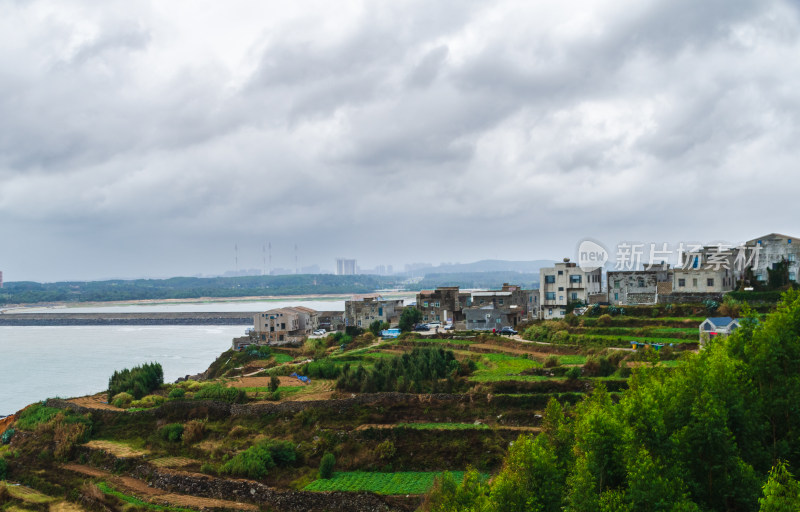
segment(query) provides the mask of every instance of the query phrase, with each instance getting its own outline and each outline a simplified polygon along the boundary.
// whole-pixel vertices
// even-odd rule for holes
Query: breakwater
[[[133,325],[253,325],[253,318],[256,312],[174,312],[158,313],[154,312],[146,313],[62,313],[6,313],[0,314],[0,326],[78,326]]]

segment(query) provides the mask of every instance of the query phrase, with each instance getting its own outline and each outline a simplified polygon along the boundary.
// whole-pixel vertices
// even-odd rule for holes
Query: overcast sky
[[[489,258],[524,260],[570,257],[584,236],[612,245],[621,240],[656,242],[745,240],[774,231],[800,235],[800,4],[796,1],[681,0],[493,1],[227,1],[0,1],[0,266],[6,281],[215,274],[234,268],[234,245],[239,245],[239,268],[262,268],[262,245],[271,241],[274,267],[293,267],[296,243],[301,266],[316,264],[332,270],[335,256],[356,257],[362,267],[410,262],[466,262]]]

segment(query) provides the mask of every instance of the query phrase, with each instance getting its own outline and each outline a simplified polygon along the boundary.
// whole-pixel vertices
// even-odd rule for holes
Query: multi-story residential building
[[[800,241],[796,238],[776,233],[772,233],[749,241],[745,244],[749,253],[747,259],[750,267],[757,281],[767,284],[769,277],[769,270],[774,270],[782,261],[786,261],[788,265],[788,279],[792,282],[800,282]]]
[[[346,325],[366,328],[375,320],[392,324],[398,322],[403,308],[403,299],[384,299],[379,295],[365,296],[355,297],[351,300],[345,302],[345,321]]]
[[[706,246],[697,250],[683,254],[682,259],[674,270],[672,276],[672,294],[705,294],[718,296],[735,288],[737,280],[735,261],[736,255],[734,251],[716,246]]]
[[[345,320],[343,311],[319,311],[316,316],[317,321],[314,325],[314,329],[324,329],[327,331],[343,331],[345,328]]]
[[[279,345],[302,342],[312,331],[316,322],[316,311],[306,307],[288,307],[265,311],[254,316],[254,332],[259,342],[272,345]]]
[[[544,319],[552,319],[563,318],[566,314],[568,304],[581,302],[588,303],[590,295],[595,295],[601,293],[602,279],[602,269],[598,268],[589,272],[584,271],[566,257],[562,263],[556,263],[554,267],[540,269],[540,317]]]
[[[336,275],[355,275],[357,272],[357,259],[336,258]]]
[[[656,304],[659,291],[659,283],[672,283],[672,270],[663,266],[659,266],[649,270],[611,271],[607,272],[607,300],[610,305],[637,305]]]
[[[469,308],[464,310],[465,318],[465,325],[467,330],[487,330],[500,329],[503,327],[515,327],[518,323],[524,319],[520,308],[512,309],[508,307],[503,307],[497,308],[491,304],[480,307]]]
[[[467,303],[467,308],[481,308],[485,306],[491,306],[496,309],[505,310],[512,312],[521,319],[529,319],[538,318],[539,294],[538,290],[525,290],[518,286],[504,283],[501,290],[478,291],[472,292]]]
[[[456,323],[464,321],[463,309],[467,306],[470,294],[466,292],[461,292],[457,286],[455,287],[438,287],[434,290],[424,290],[417,294],[416,299],[416,307],[421,311],[424,322]]]

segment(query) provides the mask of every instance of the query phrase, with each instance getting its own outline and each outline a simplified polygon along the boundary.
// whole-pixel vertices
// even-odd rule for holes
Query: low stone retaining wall
[[[252,326],[255,313],[243,312],[179,312],[174,313],[10,313],[0,314],[0,326],[60,326],[83,325],[248,325]]]
[[[366,492],[315,492],[273,488],[256,481],[240,479],[229,479],[154,467],[141,458],[119,458],[101,450],[81,446],[76,449],[76,456],[84,455],[94,466],[117,473],[122,472],[146,482],[151,487],[171,492],[199,497],[258,504],[277,510],[291,512],[321,511],[340,512],[411,512],[419,506],[421,498],[417,496],[383,496]]]

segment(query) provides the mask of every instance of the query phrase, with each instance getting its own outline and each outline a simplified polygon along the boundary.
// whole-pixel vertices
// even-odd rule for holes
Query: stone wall
[[[658,295],[658,304],[670,304],[701,303],[705,300],[709,299],[721,302],[723,297],[723,293],[673,293],[669,294]]]
[[[394,511],[403,512],[416,510],[421,500],[419,496],[399,497],[387,497],[365,492],[315,492],[273,488],[254,480],[220,478],[201,474],[158,468],[139,458],[118,458],[104,451],[82,446],[75,453],[79,458],[82,454],[96,466],[109,471],[125,473],[147,482],[149,486],[166,491],[200,497],[251,503],[282,511],[293,512],[315,511],[348,512]]]
[[[178,313],[8,313],[0,314],[0,326],[58,326],[81,325],[248,325],[253,326],[253,313],[241,312],[182,312]]]

